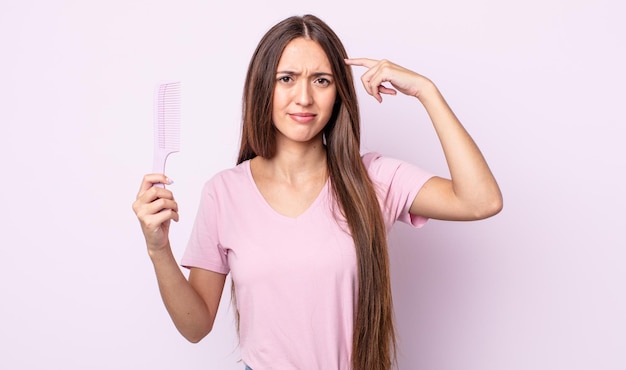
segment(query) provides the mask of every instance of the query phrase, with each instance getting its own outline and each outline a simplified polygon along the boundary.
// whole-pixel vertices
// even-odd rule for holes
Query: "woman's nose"
[[[303,79],[298,85],[296,93],[296,100],[298,104],[303,105],[308,105],[312,104],[313,100],[311,89],[311,87],[309,83]]]

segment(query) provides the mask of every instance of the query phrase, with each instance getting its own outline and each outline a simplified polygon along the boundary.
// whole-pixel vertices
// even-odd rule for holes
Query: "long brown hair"
[[[252,57],[246,78],[243,99],[242,115],[243,119],[242,134],[238,163],[259,156],[271,159],[275,153],[275,129],[272,123],[272,104],[276,69],[283,50],[290,41],[299,37],[310,39],[320,44],[329,59],[336,83],[337,95],[332,115],[324,130],[326,146],[328,170],[334,198],[338,200],[339,210],[346,221],[355,244],[358,267],[358,293],[354,323],[351,367],[355,370],[389,370],[395,359],[395,334],[393,326],[393,313],[385,226],[375,190],[360,156],[360,116],[351,69],[345,65],[346,51],[338,37],[328,25],[313,15],[290,17],[278,23],[263,36]]]

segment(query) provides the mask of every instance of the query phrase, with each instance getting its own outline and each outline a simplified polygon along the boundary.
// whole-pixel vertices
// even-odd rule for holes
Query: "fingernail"
[[[170,185],[174,183],[174,181],[168,177],[166,178],[166,182],[169,186]]]

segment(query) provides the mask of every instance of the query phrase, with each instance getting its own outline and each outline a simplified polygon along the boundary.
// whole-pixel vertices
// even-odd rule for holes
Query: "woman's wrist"
[[[439,91],[434,82],[427,78],[422,76],[422,78],[425,80],[421,82],[421,87],[416,95],[418,99],[422,104],[426,104],[430,102],[434,101],[440,97],[441,95]]]
[[[168,244],[160,248],[148,248],[148,254],[153,263],[158,263],[173,258],[173,256],[169,243],[166,243]]]

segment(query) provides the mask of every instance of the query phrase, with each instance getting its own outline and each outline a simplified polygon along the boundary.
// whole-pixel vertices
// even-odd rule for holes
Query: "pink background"
[[[216,171],[234,165],[238,145],[241,91],[247,64],[258,39],[273,23],[290,15],[311,12],[325,19],[341,36],[351,56],[389,59],[433,78],[482,149],[502,187],[506,205],[498,217],[475,223],[431,222],[419,231],[399,224],[390,237],[394,294],[399,334],[400,369],[461,370],[626,369],[626,239],[624,235],[626,200],[624,188],[626,122],[623,111],[626,84],[625,13],[623,1],[553,0],[508,2],[491,0],[344,2],[323,0],[304,6],[292,1],[247,2],[171,1],[46,1],[4,0],[0,5],[0,141],[1,175],[0,212],[0,369],[241,369],[228,296],[223,299],[214,332],[197,345],[188,344],[176,331],[162,305],[137,221],[130,207],[143,174],[151,169],[153,87],[161,80],[180,80],[183,84],[183,151],[171,157],[167,167],[181,211],[181,220],[170,233],[176,256],[181,256],[193,220],[202,183]],[[434,132],[418,103],[406,97],[386,98],[382,106],[360,91],[364,123],[364,148],[411,161],[441,175],[448,175]]]

